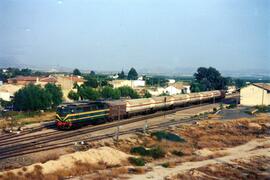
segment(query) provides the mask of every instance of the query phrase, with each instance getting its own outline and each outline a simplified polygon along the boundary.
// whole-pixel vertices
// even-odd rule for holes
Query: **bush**
[[[256,108],[258,113],[265,113],[270,112],[270,106],[263,105],[259,105],[254,107]]]
[[[170,166],[168,162],[161,164],[162,167],[167,168]]]
[[[138,154],[142,156],[149,156],[154,158],[155,159],[160,158],[165,156],[165,153],[163,149],[159,147],[155,147],[150,149],[145,149],[144,147],[140,146],[136,147],[131,148],[130,152],[134,154]]]
[[[108,87],[104,87],[101,91],[101,94],[103,98],[108,99],[108,98],[111,99],[118,99],[120,98],[120,94],[121,94],[119,90],[117,89],[113,89],[112,87],[106,86]]]
[[[140,146],[136,147],[132,147],[130,151],[130,152],[134,154],[138,154],[143,156],[147,156],[147,151],[144,147]]]
[[[151,136],[155,136],[159,141],[163,139],[164,139],[177,142],[185,142],[185,140],[179,136],[175,134],[169,132],[163,131],[159,131],[152,133]]]
[[[144,160],[145,159],[140,158],[130,157],[129,160],[130,163],[136,166],[144,166],[146,164]]]
[[[161,158],[165,156],[165,153],[163,149],[159,147],[157,147],[152,149],[151,149],[149,153],[150,153],[150,154],[154,159]]]
[[[181,156],[180,157],[184,155],[185,154],[181,151],[174,150],[172,153],[177,156]]]
[[[75,92],[72,90],[68,93],[68,98],[75,101],[79,100],[79,94]]]
[[[231,105],[227,106],[227,109],[232,109],[237,107],[237,105],[235,104],[229,104]]]
[[[150,91],[146,91],[144,95],[144,98],[149,98],[153,96],[148,92]]]
[[[118,89],[120,92],[121,97],[129,97],[133,99],[135,99],[140,98],[139,94],[133,89],[131,87],[127,86],[122,86],[124,87],[119,87]]]

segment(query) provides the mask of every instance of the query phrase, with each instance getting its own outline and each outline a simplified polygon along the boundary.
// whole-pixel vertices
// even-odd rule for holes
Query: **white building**
[[[166,87],[165,89],[165,93],[169,95],[181,94],[182,92],[182,90],[181,89],[177,89],[177,88],[171,85],[171,86]]]
[[[245,87],[240,90],[240,104],[243,105],[247,106],[264,105],[270,105],[270,84],[260,83],[253,83],[255,84],[251,84]]]
[[[166,88],[165,89],[165,93],[171,95],[180,94],[184,93],[182,94],[187,94],[191,92],[190,87],[191,86],[181,82],[178,82],[170,85]]]
[[[113,79],[116,79],[120,76],[117,74],[113,74],[115,75],[108,76]]]
[[[176,82],[175,79],[168,79],[168,83],[170,84],[174,84]]]
[[[112,88],[117,88],[125,86],[128,86],[133,88],[138,87],[144,87],[145,85],[145,81],[141,80],[114,80],[109,83],[114,87]]]
[[[153,96],[158,96],[166,92],[165,88],[161,87],[156,87],[158,88],[147,88],[146,90]]]

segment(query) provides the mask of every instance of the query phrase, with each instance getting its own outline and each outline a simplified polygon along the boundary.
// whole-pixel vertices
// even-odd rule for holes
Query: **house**
[[[246,106],[265,105],[270,105],[270,84],[262,83],[254,83],[240,89],[240,104]]]
[[[191,92],[190,87],[191,86],[187,84],[182,82],[177,82],[173,84],[172,84],[165,88],[165,93],[170,95],[181,94],[183,93],[184,94],[190,93]]]
[[[4,100],[5,101],[11,101],[13,99],[14,95],[17,91],[23,87],[23,85],[19,85],[7,84],[3,84],[5,85],[1,85],[0,88],[0,99]]]
[[[174,84],[176,82],[175,79],[168,79],[168,83],[170,84]]]
[[[145,85],[145,81],[143,80],[114,80],[109,83],[114,87],[112,88],[117,88],[125,86],[128,86],[133,88],[138,87],[144,87]]]
[[[7,79],[7,83],[9,84],[20,85],[26,85],[32,83],[34,84],[39,81],[39,77],[31,76],[15,76],[17,77]]]
[[[51,76],[46,77],[30,76],[18,76],[16,77],[7,79],[8,83],[8,84],[21,85],[27,85],[31,83],[33,84],[37,84],[44,85],[48,83],[56,83],[57,81],[55,77]]]
[[[23,86],[27,85],[31,83],[37,85],[45,86],[48,83],[52,83],[61,86],[63,93],[64,99],[67,99],[67,96],[70,90],[74,89],[74,84],[81,86],[85,81],[82,77],[78,76],[73,76],[55,75],[51,75],[46,77],[28,76],[18,76],[14,78],[9,78],[8,80],[8,84],[13,85],[19,85]]]
[[[117,74],[112,75],[108,76],[113,79],[118,79],[119,75]]]
[[[153,96],[157,96],[161,95],[166,92],[165,88],[161,87],[157,87],[155,88],[147,88],[146,90]]]
[[[62,76],[55,76],[56,80],[56,83],[54,84],[60,85],[62,89],[63,94],[63,98],[66,100],[68,100],[68,93],[72,90],[74,90],[74,85],[76,84],[80,86],[86,81],[82,77],[78,76],[64,76],[60,75]]]
[[[171,85],[165,88],[165,93],[169,95],[181,94],[182,92],[182,90],[175,87]]]

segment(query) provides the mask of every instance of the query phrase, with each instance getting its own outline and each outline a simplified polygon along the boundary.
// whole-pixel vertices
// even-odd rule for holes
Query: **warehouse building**
[[[262,83],[253,83],[255,84],[251,84],[246,87],[245,87],[240,90],[240,104],[246,106],[266,105],[270,105],[270,84]]]

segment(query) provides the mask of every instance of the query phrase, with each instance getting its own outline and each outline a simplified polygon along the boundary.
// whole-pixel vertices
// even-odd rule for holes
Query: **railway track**
[[[46,137],[51,136],[61,135],[60,139],[65,137],[62,135],[69,137],[69,135],[75,136],[73,135],[79,135],[99,130],[100,127],[107,128],[115,127],[121,125],[121,123],[125,124],[132,123],[144,120],[161,116],[175,113],[175,112],[194,108],[211,104],[212,103],[205,103],[203,104],[190,106],[184,107],[179,107],[172,110],[162,111],[152,114],[150,114],[142,116],[138,116],[128,119],[123,119],[119,121],[116,121],[112,123],[108,123],[97,126],[86,126],[80,129],[68,131],[56,131],[39,134],[35,134],[31,136],[29,136],[23,137],[23,135],[29,134],[29,133],[13,136],[0,139],[0,147],[15,143],[24,141],[35,140],[38,138]],[[33,132],[37,132],[36,130]]]
[[[70,140],[65,142],[54,144],[44,146],[27,148],[22,150],[18,149],[8,151],[5,153],[1,153],[0,156],[0,160],[1,160],[13,157],[25,155],[38,152],[46,151],[54,149],[66,147],[74,145],[78,141]],[[172,122],[162,123],[158,125],[153,125],[147,128],[147,130],[165,129],[169,126],[173,125],[180,124],[190,123],[194,121],[194,119],[188,119],[182,120],[184,119]],[[102,135],[95,136],[87,138],[83,138],[79,140],[80,143],[80,141],[89,142],[87,143],[105,139],[112,138],[116,135],[115,134],[113,131],[113,133],[109,133]],[[131,129],[119,132],[119,136],[122,135],[134,133],[138,132],[142,132],[142,128],[133,128]]]
[[[133,123],[157,117],[174,113],[178,111],[195,108],[196,107],[205,106],[212,103],[206,103],[187,107],[177,108],[172,110],[164,111],[153,114],[137,117],[132,118],[101,125],[92,127],[88,127],[74,131],[60,131],[45,133],[43,134],[17,138],[13,136],[12,139],[8,138],[4,141],[0,141],[0,160],[23,155],[54,149],[65,147],[73,145],[77,142],[82,141],[90,142],[108,138],[115,136],[115,133],[110,133],[98,136],[89,137],[85,138],[78,138],[80,136],[88,134],[93,132],[100,131],[115,127]],[[194,119],[189,119],[184,119],[171,122],[166,122],[158,124],[160,125],[155,125],[148,128],[150,130],[167,127],[171,125],[186,123],[189,123],[195,120]],[[128,134],[135,132],[143,128],[135,128],[128,130],[119,132],[119,135]],[[18,143],[24,141],[28,142],[18,144]],[[76,140],[70,139],[76,137]],[[56,142],[60,140],[62,142]]]

